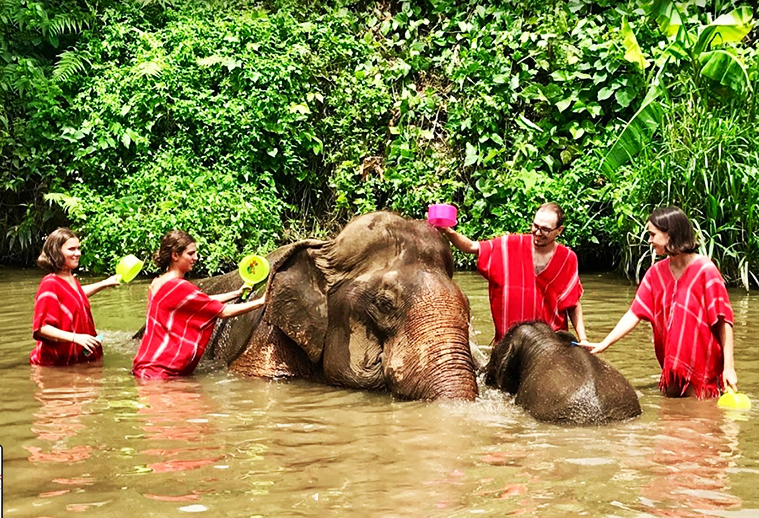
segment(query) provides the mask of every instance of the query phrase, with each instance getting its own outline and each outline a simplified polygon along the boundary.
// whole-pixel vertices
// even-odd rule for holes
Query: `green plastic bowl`
[[[120,280],[126,283],[131,282],[140,272],[144,264],[145,263],[135,256],[130,254],[120,260],[116,267],[116,272],[121,278]]]
[[[263,257],[256,255],[247,255],[238,263],[238,271],[240,276],[247,285],[252,286],[264,280],[268,277],[270,269],[268,261]]]

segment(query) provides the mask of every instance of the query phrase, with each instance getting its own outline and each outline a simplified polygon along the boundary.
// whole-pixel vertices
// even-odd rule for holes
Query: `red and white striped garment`
[[[660,380],[660,389],[665,392],[670,386],[681,387],[683,395],[691,383],[699,399],[718,396],[722,385],[723,351],[712,328],[722,318],[729,324],[733,324],[733,313],[723,279],[715,265],[707,257],[697,257],[676,280],[672,275],[669,257],[657,263],[646,272],[630,310],[641,319],[651,322],[656,356],[663,370]]]
[[[33,337],[37,340],[35,347],[30,354],[30,363],[37,365],[52,365],[61,366],[96,361],[103,357],[102,346],[98,346],[93,353],[86,355],[83,347],[73,342],[61,342],[44,339],[39,335],[39,331],[45,324],[64,331],[95,336],[96,332],[88,298],[75,278],[76,287],[71,286],[67,281],[54,274],[48,274],[41,281],[35,299],[33,323]]]
[[[490,305],[495,327],[495,341],[500,340],[512,326],[522,322],[538,320],[546,322],[555,330],[568,330],[567,311],[578,304],[583,292],[578,273],[577,255],[565,246],[558,243],[553,255],[545,269],[536,276],[534,266],[532,236],[528,234],[512,234],[479,243],[480,248],[477,266],[480,273],[488,280]]]
[[[143,378],[162,378],[192,374],[200,360],[210,339],[216,320],[224,306],[221,302],[212,299],[191,283],[183,279],[172,279],[161,285],[155,294],[150,293],[146,321],[146,329],[138,352],[133,362],[133,372],[135,376]]]

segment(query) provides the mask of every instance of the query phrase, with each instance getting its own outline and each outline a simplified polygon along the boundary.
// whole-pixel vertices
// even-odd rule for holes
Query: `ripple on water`
[[[269,381],[243,378],[223,371],[201,371],[195,376],[146,388],[131,376],[131,360],[137,345],[130,336],[144,318],[146,285],[123,286],[92,298],[96,322],[105,335],[106,360],[86,373],[76,369],[48,369],[36,379],[28,364],[30,316],[39,275],[14,280],[15,288],[9,291],[0,274],[2,318],[0,424],[8,484],[3,488],[16,516],[60,515],[85,509],[109,516],[185,514],[190,509],[209,516],[407,516],[454,517],[475,514],[541,516],[643,516],[685,514],[736,517],[758,515],[759,415],[756,403],[744,421],[735,421],[712,402],[662,399],[657,390],[659,368],[653,355],[649,329],[645,324],[603,356],[629,379],[640,396],[643,415],[631,421],[600,427],[562,427],[536,421],[514,404],[512,397],[480,384],[480,398],[474,402],[400,402],[386,394],[344,390],[301,381]],[[624,282],[607,282],[607,278],[584,277],[587,326],[592,337],[601,338],[627,309],[633,292]],[[759,297],[753,294],[748,299],[736,298],[736,360],[741,389],[755,399],[759,393],[759,359],[750,343],[759,330]],[[485,283],[471,273],[465,292],[470,289],[478,341],[488,342],[490,320]]]

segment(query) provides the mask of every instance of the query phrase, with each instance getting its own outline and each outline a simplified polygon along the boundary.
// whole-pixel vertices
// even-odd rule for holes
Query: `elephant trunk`
[[[383,355],[383,368],[386,385],[391,392],[404,398],[432,400],[441,399],[453,399],[474,400],[478,394],[474,362],[469,344],[468,321],[468,312],[461,309],[469,307],[457,289],[455,293],[427,293],[414,303],[425,309],[422,314],[411,310],[402,330],[390,343],[385,344]]]

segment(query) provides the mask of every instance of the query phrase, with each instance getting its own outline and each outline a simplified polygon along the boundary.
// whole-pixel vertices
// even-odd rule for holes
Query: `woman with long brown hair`
[[[154,262],[164,273],[152,281],[150,288],[145,332],[138,352],[133,361],[133,374],[141,378],[163,378],[192,374],[208,345],[217,318],[229,318],[249,312],[263,305],[264,297],[244,303],[230,304],[225,303],[242,295],[243,288],[219,295],[207,295],[183,277],[191,270],[198,259],[196,241],[188,234],[180,230],[173,230],[164,235],[159,249],[154,256]]]

